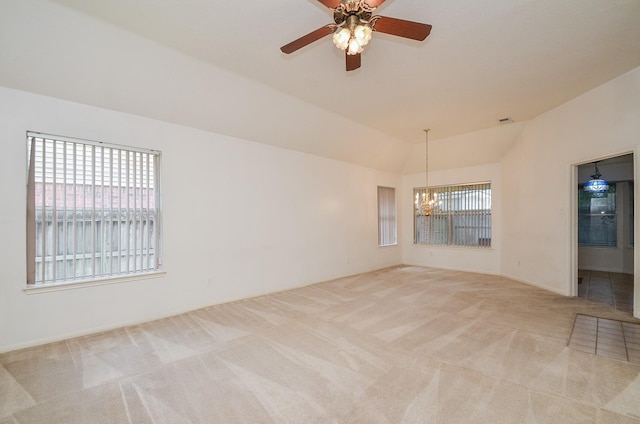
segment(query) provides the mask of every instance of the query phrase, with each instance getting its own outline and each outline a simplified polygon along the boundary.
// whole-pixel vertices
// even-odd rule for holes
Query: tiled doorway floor
[[[577,314],[569,343],[570,347],[581,351],[637,364],[640,364],[640,324],[607,319],[585,315]]]
[[[578,296],[599,303],[608,305],[614,308],[628,313],[633,315],[633,297],[634,283],[632,274],[602,272],[598,271],[579,270],[578,273],[579,282],[578,287]]]

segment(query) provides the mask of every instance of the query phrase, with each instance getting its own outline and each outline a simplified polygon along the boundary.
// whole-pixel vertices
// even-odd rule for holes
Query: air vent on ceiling
[[[506,117],[498,120],[499,123],[502,124],[511,123],[515,122],[510,118],[512,117]]]

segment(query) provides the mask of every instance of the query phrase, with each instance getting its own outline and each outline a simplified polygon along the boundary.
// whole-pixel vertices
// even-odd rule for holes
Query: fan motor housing
[[[357,16],[360,21],[369,22],[372,16],[374,8],[370,7],[365,1],[359,0],[355,1],[349,1],[345,3],[342,3],[334,9],[334,20],[337,25],[342,25],[351,16]]]

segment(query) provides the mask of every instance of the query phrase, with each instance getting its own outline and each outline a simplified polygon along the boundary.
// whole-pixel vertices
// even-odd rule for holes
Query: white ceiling
[[[223,1],[201,0],[58,0],[63,4],[73,7],[198,58],[263,83],[325,109],[342,112],[346,117],[399,139],[414,142],[422,141],[421,128],[431,127],[433,138],[446,137],[496,125],[499,118],[510,117],[515,121],[527,120],[640,65],[640,0],[388,0],[376,10],[376,14],[432,24],[433,29],[426,41],[419,42],[377,33],[362,56],[362,68],[348,73],[344,69],[344,58],[327,37],[288,56],[281,53],[279,47],[332,21],[330,11],[316,0]]]
[[[259,84],[264,108],[269,105],[266,95],[287,96],[315,111],[319,120],[338,113],[357,124],[354,128],[365,128],[405,146],[424,142],[423,128],[431,128],[431,141],[497,126],[499,118],[510,117],[517,122],[526,121],[640,65],[640,0],[388,0],[376,10],[376,14],[432,24],[432,33],[423,43],[376,33],[362,56],[362,68],[346,73],[343,54],[333,46],[330,35],[288,56],[280,52],[279,47],[332,21],[331,12],[316,0],[256,0],[234,1],[204,0],[42,0],[23,16],[31,16],[37,7],[57,5],[80,19],[119,27],[138,36]],[[11,77],[0,76],[0,84],[58,96],[65,88],[66,98],[103,107],[114,107],[116,95],[126,96],[127,86],[118,94],[104,86],[102,94],[91,85],[81,86],[82,74],[73,82],[78,86],[75,98],[70,83],[54,78],[52,72],[37,74],[22,53],[23,45],[0,44],[7,52],[3,66],[17,69]],[[302,147],[299,134],[287,141],[283,130],[274,128],[272,140],[238,128],[220,132],[331,157],[362,155],[364,145],[326,147],[333,150],[341,148],[346,151],[336,155],[318,150],[318,139]],[[169,119],[156,112],[158,99],[139,95],[134,101],[126,97],[131,112],[161,119]],[[206,129],[208,117],[194,114],[195,107],[172,108],[172,121]],[[59,48],[50,40],[44,38],[30,42],[45,49]],[[167,74],[159,90],[169,90],[177,75]],[[198,105],[198,110],[217,107],[213,97]],[[112,48],[101,51],[123,61]],[[14,0],[15,8],[27,8],[26,3]],[[145,84],[140,76],[130,84]],[[91,60],[91,54],[85,49],[81,54]],[[80,40],[90,35],[73,33]],[[89,42],[96,44],[102,32]],[[367,137],[375,148],[375,136]],[[389,151],[393,146],[379,144]],[[193,86],[193,98],[199,95]],[[86,30],[97,25],[85,24]],[[387,154],[379,148],[378,155]],[[107,85],[109,77],[102,77]]]

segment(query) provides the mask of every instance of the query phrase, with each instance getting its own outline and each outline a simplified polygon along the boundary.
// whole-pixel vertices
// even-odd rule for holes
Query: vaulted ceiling
[[[0,85],[30,90],[206,129],[212,118],[202,111],[226,113],[221,101],[238,110],[235,119],[245,124],[226,130],[220,122],[221,132],[315,154],[345,159],[361,155],[385,156],[395,146],[411,146],[424,140],[422,128],[430,127],[432,140],[464,134],[497,126],[500,118],[510,117],[517,122],[526,121],[640,65],[640,0],[388,0],[376,10],[376,14],[432,24],[432,34],[422,43],[376,32],[362,55],[362,68],[348,73],[344,68],[344,54],[333,46],[330,35],[288,56],[280,52],[279,47],[332,21],[331,11],[315,0],[223,1],[201,0],[39,0],[30,8],[46,8],[83,23],[74,28],[76,40],[68,35],[55,44],[55,32],[37,40],[38,22],[30,26],[28,9],[9,14],[13,37],[30,37],[37,41],[17,43],[22,52],[28,46],[43,45],[42,49],[61,48],[59,55],[72,66],[84,57],[93,62],[94,83],[109,86],[108,80],[117,77],[98,72],[99,60],[86,52],[92,42],[103,57],[111,56],[122,67],[134,69],[149,58],[133,52],[123,56],[131,40],[141,40],[176,52],[175,60],[193,60],[221,70],[208,74],[212,80],[228,74],[248,82],[246,92],[236,89],[236,96],[204,85],[207,76],[206,68],[188,74],[177,71],[176,65],[169,63],[154,76],[121,70],[118,83],[124,94],[153,79],[156,89],[185,103],[177,93],[188,89],[192,105],[173,104],[170,117],[159,111],[157,96],[139,96],[118,102],[118,92],[106,93],[82,84],[76,77],[62,96],[54,87],[64,85],[50,75],[55,71],[30,75],[0,75]],[[0,55],[11,52],[0,65],[30,68],[17,51],[8,40],[0,44]],[[111,37],[106,30],[92,33],[100,25],[118,30],[118,38],[107,42],[99,38]],[[288,133],[279,128],[289,120],[293,121]],[[290,110],[279,103],[286,98],[293,102]],[[298,121],[302,127],[314,123],[307,133],[295,126]],[[366,140],[351,143],[359,131]],[[301,107],[307,111],[305,117],[296,115]],[[401,165],[395,163],[381,168],[396,169]],[[260,109],[271,124],[261,121]],[[341,131],[347,121],[352,132]],[[251,102],[244,113],[239,106]],[[23,34],[17,35],[21,18]],[[55,21],[46,25],[53,32]],[[327,142],[326,151],[318,145]]]

